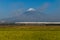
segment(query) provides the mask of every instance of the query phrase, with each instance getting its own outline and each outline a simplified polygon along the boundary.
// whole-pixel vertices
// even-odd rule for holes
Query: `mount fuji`
[[[29,8],[29,9],[22,13],[21,15],[14,17],[2,19],[1,18],[0,22],[10,22],[8,23],[13,22],[48,22],[59,21],[52,18],[52,17],[45,13],[40,12],[40,11],[33,8]]]

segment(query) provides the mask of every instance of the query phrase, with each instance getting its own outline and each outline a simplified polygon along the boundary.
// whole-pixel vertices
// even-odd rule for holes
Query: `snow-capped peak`
[[[35,11],[35,9],[34,8],[30,8],[26,11]]]

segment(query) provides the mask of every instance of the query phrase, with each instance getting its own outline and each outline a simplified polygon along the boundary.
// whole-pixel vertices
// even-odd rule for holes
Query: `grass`
[[[9,25],[7,26],[0,26],[0,40],[60,40],[60,26],[32,26],[30,25],[20,26],[12,25],[14,26]]]

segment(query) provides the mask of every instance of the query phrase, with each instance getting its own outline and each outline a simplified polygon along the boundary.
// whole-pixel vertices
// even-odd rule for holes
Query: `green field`
[[[23,26],[25,25],[21,26],[11,25],[5,26],[7,25],[3,26],[0,26],[0,40],[60,40],[60,26],[42,26],[44,25],[40,26],[35,26],[27,25]]]

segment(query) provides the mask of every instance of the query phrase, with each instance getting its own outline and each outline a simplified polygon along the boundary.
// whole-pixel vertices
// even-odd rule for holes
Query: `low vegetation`
[[[60,26],[51,26],[41,25],[43,26],[39,25],[38,27],[38,25],[32,26],[34,25],[20,25],[22,26],[18,25],[19,26],[15,25],[0,25],[0,40],[60,40]]]

